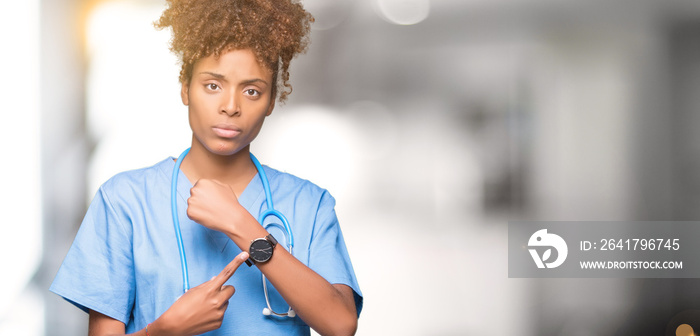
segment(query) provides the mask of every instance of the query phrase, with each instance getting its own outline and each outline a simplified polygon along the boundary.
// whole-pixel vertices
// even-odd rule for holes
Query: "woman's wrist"
[[[240,203],[236,202],[230,209],[231,210],[229,218],[226,220],[230,221],[228,224],[231,232],[227,232],[230,234],[236,235],[238,230],[241,226],[245,224],[246,215],[250,215],[248,212]]]
[[[225,234],[236,243],[242,242],[246,246],[239,246],[242,250],[247,251],[251,240],[255,238],[265,237],[266,231],[260,224],[242,205],[238,205],[233,212],[231,225]]]

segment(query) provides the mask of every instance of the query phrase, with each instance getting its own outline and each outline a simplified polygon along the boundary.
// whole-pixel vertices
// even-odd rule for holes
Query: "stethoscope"
[[[259,176],[262,183],[266,198],[267,208],[260,216],[258,220],[261,225],[266,229],[272,225],[277,226],[284,230],[288,245],[287,243],[289,253],[293,255],[293,234],[287,219],[285,216],[274,208],[268,179],[264,170],[255,156],[250,152],[250,157],[256,168]],[[171,206],[173,221],[179,252],[182,271],[183,285],[183,292],[187,292],[190,289],[189,284],[188,268],[182,238],[177,207],[177,182],[181,165],[184,158],[188,153],[191,148],[187,148],[178,158],[174,166],[171,182]],[[278,313],[273,310],[270,303],[265,275],[263,273],[262,281],[267,307],[263,309],[263,315],[267,316],[272,315],[283,317],[284,316],[292,318],[297,315],[290,306],[287,313]],[[265,219],[269,216],[273,216],[278,218],[284,224],[273,223],[263,224]]]

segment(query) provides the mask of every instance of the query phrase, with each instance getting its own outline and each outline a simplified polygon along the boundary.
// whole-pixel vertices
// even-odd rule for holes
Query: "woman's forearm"
[[[353,335],[357,327],[357,316],[352,289],[344,285],[332,285],[318,274],[299,261],[281,246],[276,246],[271,260],[256,265],[299,316],[306,323],[321,335]],[[247,211],[238,221],[248,221],[244,223],[237,223],[238,232],[224,232],[244,251],[248,251],[251,241],[255,239],[265,237],[268,233]]]
[[[197,335],[220,328],[229,302],[235,291],[232,285],[224,285],[248,257],[247,252],[242,252],[223,269],[220,274],[186,292],[179,298],[159,317],[144,329],[129,335],[138,336],[186,336]],[[118,336],[125,335],[125,327],[124,323],[98,312],[91,310],[89,324],[89,336]]]

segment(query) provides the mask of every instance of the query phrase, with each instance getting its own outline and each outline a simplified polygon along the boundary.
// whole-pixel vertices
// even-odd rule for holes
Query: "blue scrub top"
[[[170,157],[151,167],[118,174],[101,186],[90,205],[76,237],[50,289],[83,310],[91,309],[123,322],[128,334],[140,330],[167,310],[182,293],[182,273],[170,206],[170,189],[174,158]],[[294,256],[332,284],[346,284],[354,290],[358,316],[362,308],[362,295],[352,267],[334,209],[335,200],[329,193],[310,182],[265,166],[275,207],[287,217],[294,235]],[[231,299],[221,328],[204,335],[309,335],[309,327],[299,318],[264,316],[261,311],[266,306],[260,270],[242,265],[227,283],[236,287],[236,292]],[[182,172],[178,181],[178,211],[192,288],[216,275],[242,251],[225,234],[206,228],[189,219],[185,213],[192,186]],[[260,178],[257,174],[239,197],[239,201],[256,219],[267,208]],[[271,305],[276,312],[287,312],[288,306],[269,283]],[[286,248],[286,239],[283,230],[270,226],[268,230]],[[277,219],[269,216],[266,223]]]

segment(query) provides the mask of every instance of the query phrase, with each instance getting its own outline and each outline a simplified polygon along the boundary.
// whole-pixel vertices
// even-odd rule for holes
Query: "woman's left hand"
[[[188,200],[188,204],[187,213],[188,217],[201,225],[211,229],[223,232],[236,232],[235,226],[240,216],[240,211],[244,211],[231,187],[216,180],[204,179],[199,179],[190,190],[191,195]]]

